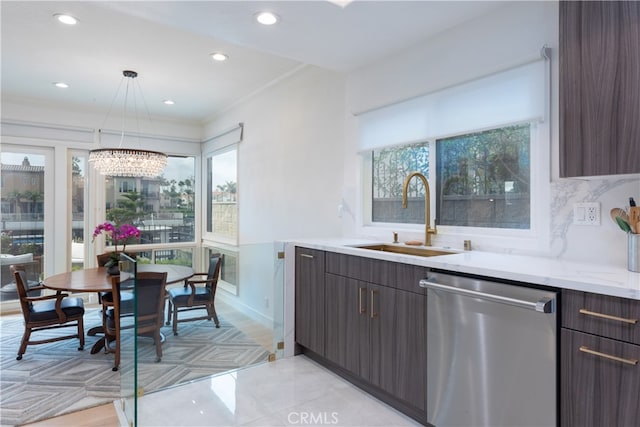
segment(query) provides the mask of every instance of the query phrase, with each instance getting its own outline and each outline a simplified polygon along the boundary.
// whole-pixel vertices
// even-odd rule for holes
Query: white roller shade
[[[232,128],[231,128],[207,139],[203,141],[205,148],[206,152],[212,151],[216,151],[234,144],[241,142],[243,138],[243,132],[244,124],[240,123]]]
[[[378,148],[427,140],[461,134],[507,124],[545,119],[547,97],[546,80],[546,61],[542,59],[536,61],[405,101],[364,113],[358,116],[359,126],[359,151],[367,151]]]

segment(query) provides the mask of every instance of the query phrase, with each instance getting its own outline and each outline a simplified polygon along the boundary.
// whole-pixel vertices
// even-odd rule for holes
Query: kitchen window
[[[526,123],[436,140],[436,209],[440,225],[516,229],[530,229],[530,124]]]
[[[438,225],[517,229],[530,229],[530,124],[526,123],[434,140],[436,141],[372,150],[372,180],[371,223],[424,224],[424,187],[419,180],[412,180],[408,187],[408,205],[406,209],[402,208],[402,186],[406,177],[412,172],[418,171],[428,178],[435,209],[431,216],[437,218]],[[436,172],[430,175],[430,167],[432,161]]]
[[[540,56],[501,70],[421,95],[358,114],[358,136],[357,149],[363,156],[364,188],[362,226],[367,227],[376,226],[385,229],[417,229],[413,224],[424,224],[424,187],[419,179],[412,180],[408,187],[408,209],[402,209],[402,184],[410,172],[418,171],[428,179],[430,190],[431,220],[437,219],[437,226],[450,226],[444,234],[452,236],[468,235],[470,228],[499,246],[540,248],[547,244],[543,229],[548,227],[548,208],[541,204],[532,205],[531,200],[544,199],[549,191],[549,157],[550,131],[548,117],[550,106],[550,66],[548,49],[542,48]],[[363,232],[376,232],[370,229]]]

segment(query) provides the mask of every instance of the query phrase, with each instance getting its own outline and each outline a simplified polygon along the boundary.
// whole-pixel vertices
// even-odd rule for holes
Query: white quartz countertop
[[[459,252],[454,254],[429,257],[425,257],[364,249],[356,246],[379,243],[383,242],[362,239],[307,239],[291,242],[296,246],[385,260],[483,276],[582,291],[640,300],[640,273],[629,272],[625,267],[605,266],[599,264],[574,262],[535,256],[513,255],[476,251]]]

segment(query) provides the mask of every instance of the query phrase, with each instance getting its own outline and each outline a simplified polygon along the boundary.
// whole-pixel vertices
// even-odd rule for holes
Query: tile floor
[[[374,398],[306,357],[301,355],[245,368],[143,396],[138,401],[138,426],[296,426],[321,425],[350,426],[414,426],[421,425]]]

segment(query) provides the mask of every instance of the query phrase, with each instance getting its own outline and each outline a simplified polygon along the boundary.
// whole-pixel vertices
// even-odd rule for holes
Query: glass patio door
[[[46,213],[45,204],[49,204],[48,191],[48,176],[52,173],[49,169],[52,162],[52,151],[27,147],[14,147],[4,144],[0,154],[1,166],[1,227],[0,231],[1,239],[0,262],[1,266],[0,279],[0,299],[3,310],[19,310],[18,299],[13,276],[10,270],[11,265],[24,269],[27,273],[30,286],[35,286],[43,276],[44,270]],[[48,246],[54,242],[47,242]]]

